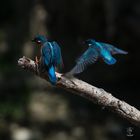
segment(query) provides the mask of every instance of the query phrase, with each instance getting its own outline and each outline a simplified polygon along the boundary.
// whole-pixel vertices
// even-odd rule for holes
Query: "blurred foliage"
[[[75,63],[75,59],[86,49],[86,46],[82,46],[82,42],[86,39],[91,38],[104,42],[108,42],[116,46],[129,52],[128,56],[118,56],[119,62],[115,65],[110,67],[102,63],[101,61],[88,68],[89,69],[77,77],[81,79],[111,92],[117,97],[126,101],[138,108],[140,107],[139,97],[140,97],[139,83],[140,69],[139,65],[140,63],[139,53],[140,49],[139,45],[140,27],[140,1],[138,0],[133,1],[129,0],[55,0],[15,0],[13,1],[1,1],[0,8],[0,139],[5,140],[60,140],[119,140],[126,140],[130,138],[126,136],[126,129],[130,126],[134,128],[134,134],[133,139],[140,139],[139,129],[133,126],[126,121],[119,118],[115,115],[95,105],[83,98],[53,87],[43,80],[21,70],[17,65],[18,58],[24,55],[34,59],[35,55],[39,55],[39,48],[36,48],[30,41],[34,35],[39,33],[47,35],[50,40],[56,40],[61,45],[65,68],[63,72],[69,71]]]

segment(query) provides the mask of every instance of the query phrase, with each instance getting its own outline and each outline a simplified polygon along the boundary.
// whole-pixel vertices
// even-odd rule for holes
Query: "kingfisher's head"
[[[93,39],[89,39],[85,41],[85,45],[86,44],[89,46],[93,45],[97,42]]]
[[[47,40],[47,38],[43,35],[36,35],[34,39],[31,41],[34,42],[38,45],[40,45],[44,44]]]

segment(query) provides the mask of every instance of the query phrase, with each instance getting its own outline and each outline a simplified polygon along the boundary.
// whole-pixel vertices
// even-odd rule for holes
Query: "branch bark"
[[[76,95],[82,96],[92,101],[92,102],[102,106],[117,114],[123,118],[128,120],[131,123],[139,127],[140,127],[140,111],[134,107],[125,102],[120,100],[113,96],[111,94],[100,88],[95,87],[83,81],[73,77],[74,78],[68,78],[65,76],[61,74],[56,72],[56,75],[58,79],[56,86],[72,92],[78,94]],[[22,68],[27,70],[44,79],[48,81],[48,79],[47,74],[39,72],[38,65],[32,60],[23,56],[23,58],[20,58],[18,61],[18,65]]]

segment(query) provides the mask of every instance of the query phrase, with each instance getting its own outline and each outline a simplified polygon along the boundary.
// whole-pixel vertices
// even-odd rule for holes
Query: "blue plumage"
[[[77,74],[83,72],[88,65],[92,64],[96,61],[97,61],[98,58],[102,58],[106,64],[111,65],[115,64],[117,60],[111,55],[118,54],[127,54],[127,52],[117,48],[110,44],[99,42],[94,41],[96,40],[90,39],[88,40],[86,40],[85,43],[88,44],[89,48],[84,52],[78,60],[77,59],[76,66],[68,73],[72,75]]]
[[[48,76],[52,85],[55,85],[57,81],[57,79],[55,73],[55,67],[52,65],[51,65],[48,70]]]
[[[56,84],[57,80],[55,73],[55,67],[59,67],[58,66],[61,68],[63,64],[61,53],[61,50],[59,46],[55,41],[51,42],[48,41],[45,36],[39,35],[35,37],[33,41],[34,41],[39,45],[41,46],[41,57],[40,62],[42,69],[44,69],[48,72],[48,76],[50,80],[50,82],[54,85]]]

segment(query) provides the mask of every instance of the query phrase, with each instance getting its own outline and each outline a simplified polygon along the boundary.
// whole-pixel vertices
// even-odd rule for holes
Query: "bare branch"
[[[61,74],[56,72],[56,75],[58,79],[57,85],[56,86],[67,90],[77,94],[77,95],[82,96],[90,100],[95,103],[100,105],[108,109],[113,112],[114,112],[123,118],[128,120],[131,123],[135,125],[140,127],[140,112],[139,110],[123,101],[122,101],[111,95],[111,93],[109,93],[100,88],[95,87],[83,81],[73,77],[74,78],[68,78],[65,76]],[[18,65],[22,68],[32,72],[35,74],[48,81],[48,79],[47,74],[40,74],[39,72],[38,65],[32,60],[28,58],[24,57],[18,60]]]

